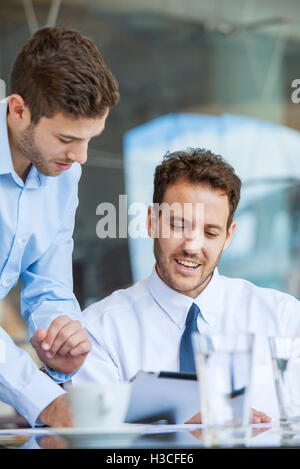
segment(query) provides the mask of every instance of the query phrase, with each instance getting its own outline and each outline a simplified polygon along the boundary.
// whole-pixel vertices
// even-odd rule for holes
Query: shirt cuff
[[[65,374],[61,372],[56,371],[50,368],[45,364],[44,365],[47,372],[51,377],[57,384],[62,384],[67,382],[76,374],[78,370],[70,374]]]
[[[20,399],[18,399],[18,404],[17,411],[25,417],[31,426],[42,425],[42,422],[38,418],[41,412],[52,402],[58,397],[66,392],[60,387],[49,377],[44,373],[38,370],[34,374],[29,384],[21,390],[20,395],[21,393]]]

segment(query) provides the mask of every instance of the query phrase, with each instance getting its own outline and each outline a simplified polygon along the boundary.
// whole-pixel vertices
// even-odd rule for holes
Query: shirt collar
[[[217,267],[214,271],[211,280],[203,291],[195,299],[176,291],[169,287],[158,275],[155,268],[155,266],[149,279],[148,287],[151,295],[158,304],[180,328],[184,327],[186,318],[189,310],[192,304],[195,302],[200,309],[202,318],[211,326],[215,326],[217,318],[216,314],[218,311],[218,300],[219,296],[217,291],[220,287],[220,278]]]
[[[17,174],[14,169],[13,165],[8,136],[7,119],[7,115],[8,97],[0,101],[0,145],[2,158],[1,156],[0,161],[0,174],[12,174],[13,177],[17,184],[23,186],[24,184],[21,178]],[[47,186],[50,178],[41,174],[33,164],[31,167],[25,183],[25,187],[29,189],[37,188],[41,186]]]
[[[222,290],[221,278],[218,271],[218,268],[216,267],[210,280],[208,284],[205,288],[194,300],[200,309],[202,316],[206,322],[210,325],[214,327],[219,317],[221,309],[221,288]]]
[[[25,182],[25,186],[27,189],[31,189],[38,188],[41,186],[46,186],[48,183],[49,177],[47,177],[41,174],[34,165],[32,165],[28,174]]]

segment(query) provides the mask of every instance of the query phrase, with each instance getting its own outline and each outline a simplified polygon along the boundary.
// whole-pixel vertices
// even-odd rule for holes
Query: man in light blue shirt
[[[47,372],[53,379],[40,371],[28,355],[17,347],[4,330],[0,328],[0,400],[14,407],[33,425],[41,422],[48,425],[59,426],[72,424],[64,391],[55,383],[64,383],[75,373],[82,364],[90,350],[90,342],[82,323],[80,308],[73,293],[72,276],[72,259],[74,218],[78,202],[77,192],[81,169],[87,158],[87,149],[90,139],[102,133],[109,110],[118,102],[117,85],[95,44],[75,31],[62,28],[43,28],[34,34],[19,53],[12,68],[11,81],[11,95],[0,103],[0,234],[1,238],[0,257],[0,299],[4,298],[20,277],[21,283],[21,312],[28,326],[29,339],[46,367]]]

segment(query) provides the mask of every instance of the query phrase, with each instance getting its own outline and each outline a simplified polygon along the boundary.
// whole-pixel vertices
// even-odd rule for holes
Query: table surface
[[[184,448],[199,449],[208,447],[204,440],[204,427],[200,425],[160,426],[126,425],[126,429],[115,432],[99,432],[94,429],[69,429],[55,430],[49,428],[35,429],[6,429],[0,430],[0,448],[36,449],[41,448],[53,449],[64,448],[100,448],[111,449],[134,448],[139,449],[146,448]],[[300,425],[291,425],[287,427],[280,427],[277,421],[270,424],[259,424],[251,426],[251,433],[247,443],[243,445],[228,443],[220,447],[241,448],[300,448]]]

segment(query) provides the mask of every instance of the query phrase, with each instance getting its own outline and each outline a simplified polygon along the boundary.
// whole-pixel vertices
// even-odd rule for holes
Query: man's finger
[[[59,330],[58,331],[49,351],[49,352],[52,356],[56,355],[56,354],[59,350],[71,337],[82,329],[81,323],[78,321],[71,321],[66,324]],[[77,344],[76,342],[75,347]]]
[[[258,411],[254,409],[252,409],[252,423],[267,423],[271,422],[271,418],[266,414],[264,412]]]
[[[47,334],[47,329],[46,331],[45,327],[34,332],[33,336],[32,337],[31,342],[34,347],[39,346],[40,346],[42,341],[46,338]]]
[[[50,325],[47,332],[47,336],[45,340],[43,341],[42,345],[42,349],[46,351],[51,349],[53,343],[57,335],[62,328],[71,321],[69,317],[65,315],[64,315],[55,319]]]
[[[188,424],[201,424],[202,422],[202,418],[200,410],[199,412],[198,412],[188,420],[185,422],[183,423]]]
[[[83,343],[88,340],[88,333],[82,328],[78,330],[73,334],[68,337],[62,345],[57,351],[57,352],[59,356],[64,356],[66,355],[82,343]]]
[[[74,357],[82,355],[86,355],[91,351],[92,347],[91,341],[87,340],[77,346],[77,347],[70,351],[70,356],[71,354],[73,358]]]

